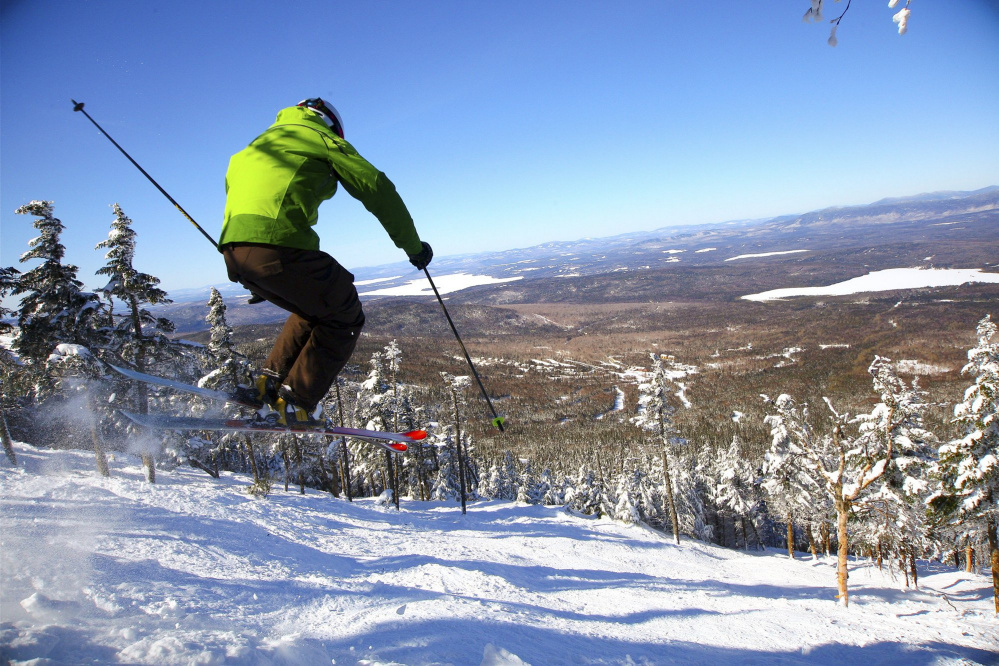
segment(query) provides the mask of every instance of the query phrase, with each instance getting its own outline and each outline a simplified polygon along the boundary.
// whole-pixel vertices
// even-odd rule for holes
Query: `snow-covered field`
[[[807,252],[811,250],[803,249],[797,249],[799,250],[779,251],[739,255],[724,260],[725,262],[751,258],[760,258],[773,256],[777,256]]]
[[[434,282],[440,294],[448,294],[475,286],[501,283],[519,280],[524,276],[519,276],[507,278],[495,278],[485,275],[474,275],[463,273],[454,273],[435,277]],[[421,277],[408,281],[402,285],[361,292],[359,296],[434,296],[432,287],[425,277]],[[367,280],[367,284],[386,280]]]
[[[877,271],[845,281],[822,287],[792,288],[784,288],[743,296],[744,300],[763,301],[799,296],[835,296],[861,293],[962,285],[969,282],[999,283],[999,273],[984,272],[980,269],[948,269],[897,268]]]
[[[0,663],[30,661],[34,664],[439,664],[508,666],[518,664],[999,664],[999,622],[991,611],[991,583],[983,576],[923,562],[919,591],[905,590],[903,582],[863,561],[852,563],[850,608],[835,603],[833,561],[803,557],[792,562],[779,552],[744,553],[685,540],[680,546],[648,529],[569,514],[557,508],[487,502],[472,504],[464,517],[455,504],[403,502],[401,512],[368,499],[351,503],[311,491],[304,496],[277,490],[262,501],[247,495],[247,478],[228,474],[218,481],[190,469],[160,470],[155,486],[145,483],[137,460],[120,454],[112,463],[113,477],[105,480],[94,473],[92,453],[36,449],[18,444],[19,466],[0,468],[2,547]]]

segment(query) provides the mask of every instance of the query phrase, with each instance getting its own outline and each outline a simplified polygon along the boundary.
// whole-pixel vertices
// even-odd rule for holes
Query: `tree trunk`
[[[427,472],[427,467],[425,463],[426,459],[426,452],[423,446],[416,448],[415,452],[416,460],[415,464],[416,468],[417,482],[421,501],[429,501],[430,497],[430,493],[429,482]]]
[[[134,297],[130,299],[131,316],[133,332],[138,342],[135,361],[136,369],[140,372],[146,372],[145,361],[145,349],[141,321],[139,315],[138,301]],[[143,452],[141,457],[146,479],[150,483],[155,483],[155,458],[151,453]],[[146,383],[138,382],[137,387],[138,394],[137,405],[139,413],[143,415],[148,414],[148,392]]]
[[[218,471],[208,467],[199,461],[192,457],[188,459],[190,466],[201,470],[205,472],[214,478],[219,480],[220,476]]]
[[[910,550],[909,557],[910,575],[914,589],[918,590],[918,577],[915,552]],[[999,609],[999,606],[996,607]]]
[[[297,469],[298,483],[300,487],[300,494],[304,495],[306,491],[305,488],[305,476],[303,452],[299,438],[295,436],[294,445],[295,462]]]
[[[994,598],[995,611],[999,616],[999,538],[997,538],[997,524],[994,516],[989,516],[986,524],[986,528],[990,553],[990,564],[992,577]]]
[[[284,491],[288,492],[289,488],[290,462],[287,450],[287,444],[282,438],[281,445],[281,449],[280,451],[284,469]]]
[[[822,541],[822,550],[827,557],[831,554],[831,539],[829,523],[827,521],[823,521],[820,526],[820,537]]]
[[[787,534],[786,532],[787,547],[789,559],[794,559],[794,537],[793,518],[790,510],[787,515]]]
[[[90,427],[91,435],[94,448],[97,468],[102,477],[111,477],[108,461],[102,447],[96,424],[91,419]]]
[[[835,505],[837,516],[837,527],[838,549],[837,572],[838,595],[841,605],[848,608],[848,589],[847,585],[848,577],[848,539],[847,524],[850,505],[847,500],[837,499]]]
[[[349,453],[347,447],[346,439],[341,437],[340,441],[341,461],[340,467],[341,479],[341,485],[346,495],[348,502],[352,502],[353,496],[351,485],[351,478],[349,462]],[[339,423],[337,424],[342,427],[346,426],[344,415],[343,403],[340,390],[339,378],[334,380],[334,386],[337,402]]]
[[[813,559],[817,559],[817,546],[814,534],[813,528],[813,524],[810,522],[806,523],[806,528],[809,544],[809,546]]]
[[[678,517],[676,509],[666,450],[664,445],[662,452],[662,457],[664,480],[668,503],[671,522],[676,542],[679,546],[680,542],[680,533]]]
[[[970,538],[967,537],[965,547],[965,571],[970,573],[974,571],[974,548]]]
[[[465,471],[465,464],[462,446],[461,422],[459,411],[459,398],[457,388],[453,383],[451,389],[453,402],[455,425],[455,442],[460,491],[461,506],[462,514],[465,515],[466,511],[467,493]]]
[[[333,497],[339,498],[341,490],[340,481],[337,470],[337,466],[335,462],[328,466],[324,455],[319,455],[318,460],[319,466],[323,474],[326,485]]]
[[[757,529],[755,525],[755,522],[751,520],[749,524],[752,528],[757,541],[759,550],[765,550],[765,547]]]
[[[261,481],[253,447],[249,436],[244,436],[243,441],[249,461],[253,477],[255,483]]]
[[[384,476],[387,488],[391,489],[393,497],[393,502],[398,510],[399,508],[399,494],[397,486],[397,481],[395,472],[395,468],[392,458],[393,454],[387,450],[384,450],[385,456],[386,472]]]
[[[0,441],[1,439],[4,452],[12,465],[17,466],[16,456],[13,448],[12,441],[7,424],[4,410],[0,407]]]
[[[352,502],[353,497],[353,493],[350,469],[349,454],[347,449],[346,440],[341,438],[341,459],[340,463],[341,487],[345,493],[348,502]]]

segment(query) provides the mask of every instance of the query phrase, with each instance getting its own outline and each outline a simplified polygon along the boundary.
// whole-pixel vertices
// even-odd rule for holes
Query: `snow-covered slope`
[[[853,564],[850,609],[835,603],[832,560],[788,559],[779,552],[743,553],[685,540],[680,547],[655,532],[610,521],[570,515],[557,508],[486,502],[473,504],[465,517],[455,504],[403,502],[401,513],[371,500],[348,502],[310,491],[304,496],[278,490],[262,501],[247,495],[248,479],[228,474],[218,481],[192,469],[160,470],[155,485],[146,484],[137,460],[118,455],[111,480],[94,473],[91,453],[42,450],[18,444],[19,467],[0,469],[2,504],[2,614],[0,662],[40,659],[32,663],[244,664],[691,664],[950,664],[997,663],[999,636],[987,579],[936,565],[923,566],[919,591],[905,591],[901,581],[862,562]]]

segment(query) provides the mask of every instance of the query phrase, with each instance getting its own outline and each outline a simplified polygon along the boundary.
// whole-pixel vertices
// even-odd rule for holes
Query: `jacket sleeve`
[[[422,244],[412,218],[400,195],[389,178],[361,156],[357,152],[347,141],[339,140],[329,148],[330,161],[344,189],[378,219],[396,246],[410,255],[419,253],[422,249]]]

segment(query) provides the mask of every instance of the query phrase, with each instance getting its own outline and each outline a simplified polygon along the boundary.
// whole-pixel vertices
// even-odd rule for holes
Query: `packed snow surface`
[[[999,283],[999,273],[988,273],[978,269],[943,269],[898,268],[878,271],[842,282],[822,287],[796,288],[784,288],[743,296],[743,300],[764,301],[799,296],[836,296],[860,293],[949,286],[955,286],[971,282]]]
[[[313,491],[285,493],[278,484],[267,499],[252,499],[245,476],[226,474],[218,481],[192,469],[159,470],[156,485],[145,483],[138,459],[116,455],[109,480],[93,472],[93,453],[45,450],[17,444],[18,467],[2,466],[2,578],[0,663],[250,664],[343,665],[449,664],[494,666],[568,664],[986,664],[999,662],[999,641],[989,579],[922,562],[919,591],[905,589],[902,580],[863,561],[852,562],[850,608],[834,601],[834,560],[801,555],[793,562],[778,550],[743,553],[685,539],[678,547],[669,537],[641,527],[570,514],[561,509],[492,501],[472,503],[464,517],[456,504],[403,501],[401,511],[373,500],[346,501]]]

